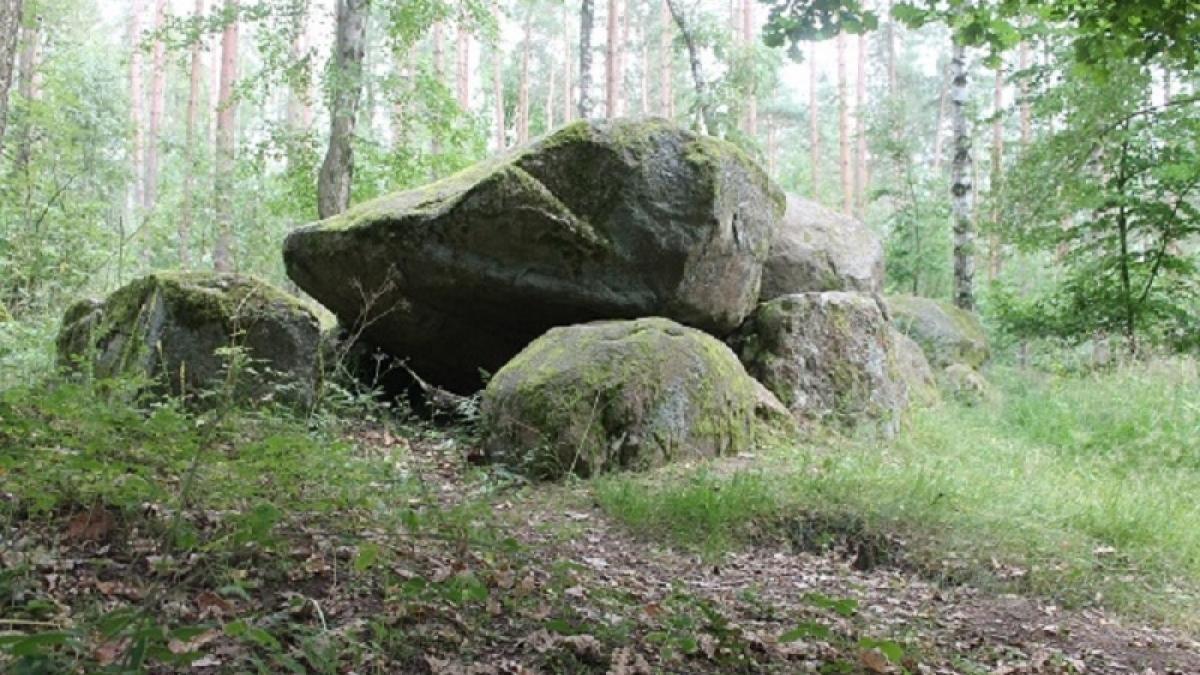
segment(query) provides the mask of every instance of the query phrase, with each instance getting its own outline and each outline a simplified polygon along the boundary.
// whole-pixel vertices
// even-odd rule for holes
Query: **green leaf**
[[[379,558],[381,548],[375,542],[367,542],[359,547],[357,556],[354,560],[353,565],[354,569],[360,573],[368,570],[376,564]]]
[[[823,624],[815,622],[803,622],[792,629],[784,633],[779,638],[779,642],[788,643],[807,638],[828,639],[832,634],[831,628]]]

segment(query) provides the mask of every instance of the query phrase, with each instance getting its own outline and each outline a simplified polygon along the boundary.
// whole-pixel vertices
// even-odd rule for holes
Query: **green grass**
[[[999,368],[989,374],[1002,396],[996,404],[976,409],[949,404],[915,413],[900,438],[889,445],[871,441],[830,441],[779,451],[751,469],[722,473],[713,468],[640,477],[609,477],[594,484],[602,507],[636,529],[712,553],[759,536],[824,528],[832,540],[867,536],[902,541],[899,559],[929,576],[1042,595],[1070,605],[1098,602],[1117,610],[1193,628],[1200,626],[1200,499],[1200,383],[1192,360],[1132,365],[1112,372],[1080,376],[1054,376]]]

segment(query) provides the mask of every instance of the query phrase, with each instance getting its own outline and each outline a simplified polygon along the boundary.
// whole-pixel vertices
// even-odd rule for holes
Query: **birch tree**
[[[971,216],[973,198],[971,140],[966,108],[968,96],[968,71],[966,47],[959,43],[955,43],[951,64],[952,83],[950,99],[952,105],[953,155],[951,167],[951,187],[953,230],[953,300],[956,305],[967,310],[973,310],[975,304],[973,284],[974,272],[974,229]]]
[[[320,218],[327,218],[345,211],[349,205],[354,170],[353,143],[357,114],[363,88],[363,72],[369,0],[337,0],[335,45],[333,63],[329,145],[318,176],[318,210]]]

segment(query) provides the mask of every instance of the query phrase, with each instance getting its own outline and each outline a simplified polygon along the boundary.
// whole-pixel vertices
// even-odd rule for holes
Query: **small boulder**
[[[570,473],[585,476],[621,469],[642,469],[681,459],[734,454],[750,449],[756,435],[756,410],[762,406],[755,385],[730,349],[712,336],[661,318],[645,318],[629,321],[610,321],[554,328],[530,344],[492,378],[484,392],[480,409],[485,451],[489,458],[538,477],[556,477]]]
[[[920,346],[910,338],[892,328],[891,335],[895,351],[898,371],[907,388],[909,403],[915,406],[930,406],[939,402],[941,398],[934,372]]]
[[[990,385],[978,371],[964,364],[956,363],[945,368],[942,372],[942,386],[951,398],[969,406],[975,406],[992,400],[995,394]]]
[[[936,369],[943,369],[951,364],[962,363],[974,368],[982,366],[990,356],[987,336],[977,315],[959,308],[948,302],[908,295],[893,295],[885,300],[895,328],[917,342],[924,351],[929,363]]]
[[[789,194],[786,200],[786,211],[771,247],[763,272],[760,301],[765,302],[784,295],[808,292],[836,291],[879,292],[884,278],[884,250],[880,239],[860,221],[824,207],[817,203]]]
[[[782,401],[798,419],[805,422],[833,421],[850,428],[865,423],[876,425],[887,435],[898,429],[899,416],[907,406],[905,388],[898,369],[888,324],[879,305],[870,295],[842,292],[787,294],[761,305],[749,319],[736,340],[742,360],[750,374],[760,381]]]
[[[67,309],[57,340],[58,361],[66,367],[87,367],[98,378],[125,376],[146,378],[154,392],[189,396],[223,386],[231,359],[223,348],[241,347],[254,374],[244,373],[237,379],[237,396],[258,399],[273,397],[306,404],[311,401],[318,376],[319,323],[315,315],[297,299],[257,279],[237,274],[196,273],[155,273],[125,285],[103,301],[83,300]]]
[[[734,330],[757,303],[763,263],[784,207],[783,194],[754,161],[731,143],[679,129],[664,120],[578,121],[540,139],[430,185],[359,204],[342,215],[292,231],[283,248],[288,276],[351,327],[364,326],[362,339],[398,357],[429,382],[465,394],[481,386],[480,371],[494,372],[550,327],[600,320],[663,316],[723,337]]]

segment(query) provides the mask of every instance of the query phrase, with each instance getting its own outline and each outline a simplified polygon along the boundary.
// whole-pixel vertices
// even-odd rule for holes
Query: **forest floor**
[[[992,533],[992,521],[974,520],[972,503],[935,484],[947,511],[918,511],[899,518],[927,493],[867,503],[847,497],[917,482],[898,450],[828,439],[807,450],[765,449],[761,455],[674,466],[644,475],[536,486],[475,462],[471,436],[394,422],[384,414],[352,424],[288,423],[271,417],[193,417],[168,408],[138,412],[64,386],[56,390],[9,390],[0,397],[0,665],[8,672],[647,673],[740,672],[927,673],[1200,673],[1200,656],[1191,591],[1176,584],[1190,569],[1160,580],[1173,561],[1125,553],[1126,541],[1087,538],[1088,560],[1057,529],[1050,540],[1062,559],[1051,559],[1031,533],[1020,547]],[[922,457],[938,457],[937,432],[959,437],[982,417],[947,405],[908,430]],[[993,483],[1002,486],[1006,455],[976,435],[965,439],[993,461]],[[977,486],[964,485],[1019,531],[1020,513]],[[1186,608],[1157,611],[1112,600],[1121,590],[1155,604],[1176,596]],[[967,481],[972,462],[960,440],[951,481]],[[1082,386],[1090,395],[1102,396],[1106,385],[1136,394],[1128,380]],[[1157,541],[1142,535],[1144,548],[1189,546],[1189,539]],[[828,486],[810,500],[798,480]],[[1047,477],[1070,494],[1070,474]],[[1037,480],[1024,477],[1023,490],[1038,493]],[[1032,500],[1030,508],[1049,509],[1060,503]],[[1162,389],[1160,381],[1145,384],[1148,397]],[[1138,482],[1165,491],[1144,474]],[[891,514],[877,519],[867,504]],[[1076,517],[1088,504],[1072,501]],[[1190,416],[1180,433],[1196,429]]]

